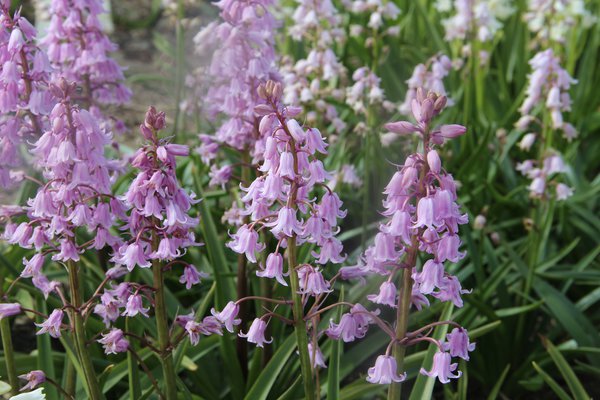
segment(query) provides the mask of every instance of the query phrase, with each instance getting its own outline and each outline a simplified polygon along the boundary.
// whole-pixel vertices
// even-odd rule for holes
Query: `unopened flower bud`
[[[439,174],[439,173],[441,169],[441,161],[439,156],[436,150],[430,150],[427,155],[427,160],[429,167],[434,174]]]
[[[422,103],[426,96],[424,89],[422,87],[418,87],[416,93],[416,98],[419,103]]]
[[[394,133],[402,135],[410,134],[411,133],[416,132],[420,129],[413,124],[407,121],[398,121],[396,122],[388,123],[384,125],[387,130]]]
[[[435,112],[438,113],[446,106],[447,102],[447,97],[443,95],[441,95],[435,100],[434,107]]]
[[[478,215],[477,215],[474,221],[474,229],[479,230],[483,229],[485,226],[487,221],[485,216],[480,214]]]

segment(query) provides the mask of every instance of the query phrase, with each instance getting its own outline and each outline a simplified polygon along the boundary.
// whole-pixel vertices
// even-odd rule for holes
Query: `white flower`
[[[22,393],[21,394],[10,397],[9,400],[45,400],[46,396],[43,392],[43,388],[39,388],[35,390],[30,392]]]

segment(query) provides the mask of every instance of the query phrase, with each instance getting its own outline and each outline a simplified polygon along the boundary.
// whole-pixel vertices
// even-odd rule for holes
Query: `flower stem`
[[[165,384],[165,395],[167,400],[174,400],[177,398],[176,377],[170,346],[169,331],[168,325],[164,291],[163,272],[161,263],[157,260],[153,260],[152,264],[153,274],[153,284],[156,291],[154,296],[155,306],[155,315],[158,334],[158,341],[160,353],[160,360],[163,372],[163,377]],[[157,242],[156,234],[152,241]]]
[[[302,298],[299,293],[299,278],[296,269],[296,238],[293,237],[288,240],[288,263],[290,280],[291,292],[293,303],[294,326],[300,358],[301,369],[304,385],[305,395],[305,399],[310,400],[316,400],[314,384],[312,377],[312,371],[308,346],[308,340],[304,318]]]
[[[70,308],[73,328],[73,337],[76,350],[84,375],[90,399],[95,400],[99,400],[104,398],[101,391],[91,359],[86,347],[86,340],[84,322],[83,317],[80,312],[82,303],[82,298],[80,290],[79,267],[74,261],[71,260],[66,263],[68,268],[71,300],[71,304],[74,308]]]
[[[396,340],[399,341],[405,337],[407,332],[409,311],[411,303],[412,285],[413,287],[412,271],[415,265],[418,247],[414,239],[413,244],[409,252],[406,264],[408,266],[403,270],[402,279],[402,284],[400,290],[400,295],[398,300],[397,313]],[[394,344],[393,354],[397,364],[398,371],[402,371],[404,362],[406,347],[400,344]],[[401,383],[392,383],[389,388],[387,400],[397,400],[401,398]]]
[[[11,387],[10,394],[14,395],[18,394],[19,390],[19,384],[15,365],[12,342],[11,333],[9,322],[7,318],[0,318],[0,335],[2,339],[2,343],[7,372],[9,383]]]

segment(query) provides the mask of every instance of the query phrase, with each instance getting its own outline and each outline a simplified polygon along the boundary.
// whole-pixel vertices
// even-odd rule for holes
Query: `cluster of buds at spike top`
[[[234,251],[245,256],[251,262],[256,263],[258,254],[266,250],[266,244],[259,241],[259,231],[268,230],[277,241],[275,248],[265,255],[256,274],[261,277],[276,279],[281,285],[288,286],[286,275],[294,274],[298,282],[297,293],[304,298],[312,297],[321,299],[332,290],[331,283],[323,275],[320,267],[330,263],[340,263],[345,259],[341,242],[335,237],[338,232],[337,219],[345,216],[340,198],[325,183],[330,177],[316,153],[327,154],[327,146],[318,129],[302,127],[294,117],[302,111],[296,107],[286,107],[281,103],[282,88],[281,83],[270,81],[259,87],[258,92],[266,104],[255,107],[255,112],[262,116],[259,126],[260,133],[266,137],[266,149],[263,162],[258,169],[264,173],[243,189],[245,193],[242,199],[245,206],[243,213],[251,220],[239,228],[227,245]],[[288,265],[288,272],[284,273],[284,249],[288,248],[288,260],[295,258],[296,245],[311,243],[315,248],[312,252],[314,264]],[[267,318],[275,314],[269,313],[253,322],[248,333],[243,334],[249,341],[261,346],[267,342],[261,335],[265,332]],[[237,321],[238,303],[244,299],[239,299],[237,303],[230,303],[226,309],[214,315],[230,330]],[[287,247],[293,242],[293,250]]]
[[[10,15],[10,2],[3,1],[0,5],[0,155],[0,184],[3,188],[21,179],[23,174],[15,170],[21,167],[20,147],[24,139],[32,140],[42,134],[43,121],[41,117],[49,113],[54,103],[47,85],[49,73],[51,70],[49,62],[45,54],[36,47],[36,31],[26,18],[20,15],[20,10],[16,11],[14,15]]]
[[[404,102],[399,107],[399,111],[404,115],[411,115],[412,102],[417,96],[417,91],[419,88],[446,96],[446,91],[444,86],[443,79],[448,75],[452,68],[452,62],[447,56],[440,54],[430,58],[425,64],[418,64],[413,71],[411,78],[407,80],[408,88]],[[384,144],[389,143],[399,137],[395,130],[390,129],[389,133],[384,135],[383,140]],[[451,105],[452,101],[446,98],[446,102]],[[405,132],[399,132],[402,134]]]
[[[79,261],[81,253],[89,249],[101,250],[107,245],[117,248],[121,240],[110,232],[116,217],[123,213],[123,204],[111,195],[111,178],[107,161],[104,156],[104,146],[110,142],[110,136],[101,130],[93,116],[87,111],[72,104],[71,99],[76,86],[63,80],[56,84],[52,84],[49,89],[58,101],[50,113],[49,127],[33,145],[31,150],[37,164],[43,171],[46,183],[41,182],[37,193],[24,208],[28,220],[20,222],[9,221],[5,226],[4,239],[11,243],[27,249],[35,249],[36,253],[28,259],[23,260],[25,266],[20,277],[32,278],[32,282],[46,297],[57,288],[59,282],[50,282],[41,270],[47,255],[52,255],[52,260],[65,263]],[[94,239],[84,243],[77,243],[75,231],[83,227],[93,234]]]
[[[387,218],[380,226],[372,245],[367,249],[356,266],[346,267],[340,271],[342,278],[349,279],[373,274],[385,277],[378,293],[366,296],[371,302],[388,307],[399,307],[398,318],[406,318],[411,304],[418,309],[430,305],[428,295],[441,301],[450,301],[457,307],[464,305],[460,295],[469,291],[462,289],[458,279],[445,270],[444,263],[457,262],[466,255],[459,250],[461,243],[458,233],[459,225],[467,223],[467,215],[461,213],[457,204],[456,185],[451,175],[442,168],[440,157],[435,147],[446,140],[464,134],[467,130],[461,125],[432,126],[432,119],[441,112],[447,102],[445,96],[439,96],[431,92],[426,95],[420,88],[411,106],[416,123],[403,121],[386,124],[388,129],[399,134],[419,133],[423,144],[423,152],[409,155],[386,187],[383,214]],[[392,334],[390,344],[385,354],[379,357],[374,367],[369,370],[368,382],[389,383],[403,380],[406,375],[397,375],[396,361],[390,354],[392,346],[408,346],[424,341],[434,342],[438,347],[432,370],[420,372],[432,376],[437,376],[441,382],[446,383],[450,377],[457,378],[461,373],[453,374],[457,364],[451,364],[451,357],[458,356],[468,360],[468,352],[475,347],[469,343],[466,330],[451,321],[443,321],[457,328],[443,341],[438,341],[428,336],[432,324],[412,332],[393,332],[390,328],[385,331]],[[391,326],[401,326],[400,321],[394,321]],[[400,290],[397,283],[402,275]]]

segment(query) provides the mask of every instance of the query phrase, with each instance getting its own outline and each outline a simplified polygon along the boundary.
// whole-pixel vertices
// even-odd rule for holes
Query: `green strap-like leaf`
[[[589,394],[588,394],[580,381],[577,377],[573,370],[569,365],[567,361],[558,349],[553,344],[549,339],[545,339],[544,344],[548,352],[564,378],[573,396],[577,400],[589,400],[590,398]]]
[[[245,400],[265,400],[270,392],[276,379],[279,374],[285,367],[285,366],[296,347],[295,335],[289,335],[279,348],[275,353],[258,378],[252,387],[245,396]]]

